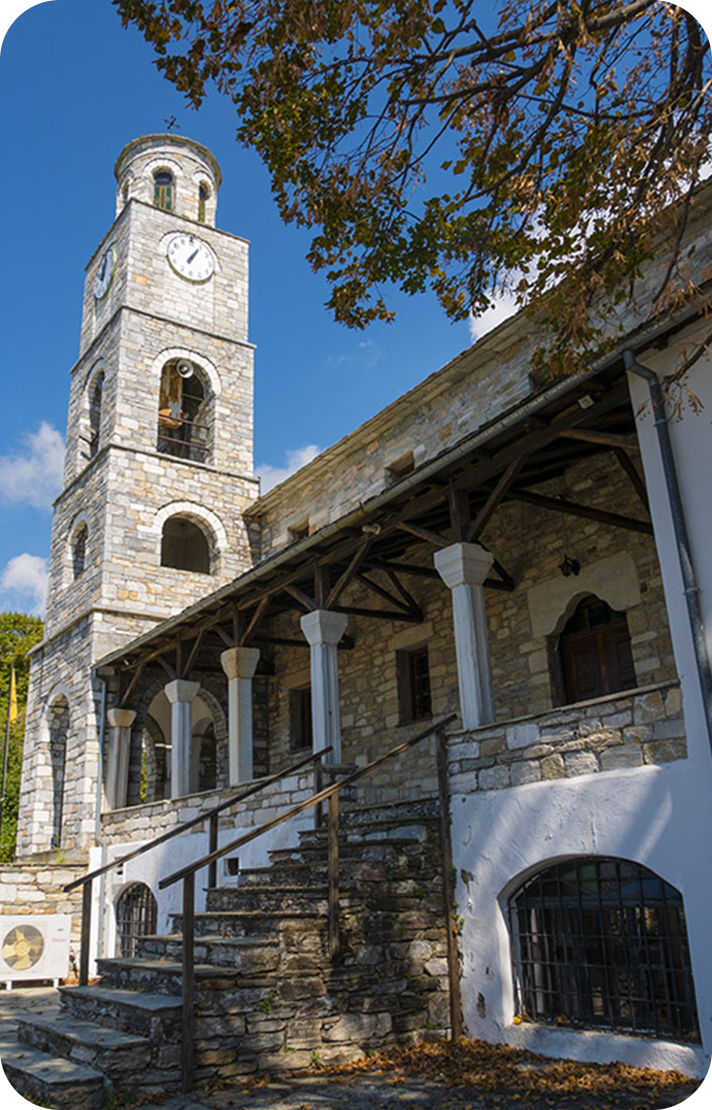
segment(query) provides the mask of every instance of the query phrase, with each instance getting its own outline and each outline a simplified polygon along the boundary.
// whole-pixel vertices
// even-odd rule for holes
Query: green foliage
[[[39,618],[20,613],[0,613],[0,753],[4,753],[5,733],[7,717],[11,667],[15,667],[18,715],[11,725],[8,755],[8,769],[0,846],[0,861],[7,862],[13,858],[16,838],[26,704],[29,669],[27,654],[42,639],[43,623]],[[2,754],[0,754],[0,769],[2,766]]]
[[[572,372],[598,347],[620,301],[630,300],[670,204],[687,197],[680,210],[683,223],[707,153],[712,119],[710,52],[701,29],[689,12],[661,0],[580,0],[551,4],[541,0],[507,0],[495,6],[472,0],[322,0],[318,3],[283,0],[113,0],[125,25],[134,24],[155,47],[158,69],[198,108],[212,83],[236,105],[239,141],[258,150],[271,175],[274,194],[284,220],[315,230],[308,261],[332,283],[329,305],[337,319],[355,328],[393,316],[380,291],[392,284],[411,294],[431,288],[451,318],[486,311],[495,293],[510,292],[520,304],[537,305],[554,337],[553,348],[538,351],[539,367]],[[639,306],[649,316],[699,297],[679,255],[679,228],[672,228],[670,268],[662,285]]]

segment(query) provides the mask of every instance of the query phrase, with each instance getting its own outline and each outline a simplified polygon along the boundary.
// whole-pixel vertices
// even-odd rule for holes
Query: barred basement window
[[[146,935],[154,935],[157,927],[157,902],[148,886],[142,883],[134,883],[127,887],[121,894],[116,903],[116,946],[117,956],[121,958],[132,958],[137,954],[139,938]]]
[[[627,1033],[700,1041],[682,894],[646,867],[617,858],[589,857],[554,865],[529,878],[509,900],[509,922],[514,954],[515,1000],[516,1012],[521,1018],[560,1025],[613,1029]]]
[[[290,744],[291,750],[297,750],[311,749],[313,743],[311,705],[311,686],[289,690]]]

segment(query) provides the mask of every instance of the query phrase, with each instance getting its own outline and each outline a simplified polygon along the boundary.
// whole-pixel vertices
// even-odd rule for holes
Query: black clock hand
[[[187,260],[187,264],[189,265],[191,264],[198,253],[200,248],[196,248],[194,251]]]

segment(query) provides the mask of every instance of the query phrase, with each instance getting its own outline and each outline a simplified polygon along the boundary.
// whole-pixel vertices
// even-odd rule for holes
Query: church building
[[[63,490],[55,503],[45,638],[32,654],[18,840],[20,865],[72,864],[78,986],[62,987],[63,1031],[39,1020],[20,1029],[29,1052],[74,1060],[92,1022],[130,1040],[113,1059],[82,1056],[86,1106],[98,1105],[106,1083],[122,1090],[128,1058],[149,1089],[346,1058],[393,1043],[457,1032],[550,1055],[706,1073],[712,1052],[712,969],[709,958],[712,820],[712,521],[707,484],[712,463],[712,357],[703,345],[710,325],[696,304],[650,316],[649,308],[678,232],[675,211],[601,355],[579,377],[549,380],[531,369],[543,326],[527,311],[509,319],[263,496],[253,470],[253,347],[248,337],[248,242],[215,226],[221,168],[202,144],[171,133],[134,139],[116,160],[116,218],[87,263],[79,358],[72,370]],[[680,278],[705,292],[712,282],[711,186],[697,191],[684,232]],[[8,1072],[21,1091],[47,1094],[25,1061]],[[675,412],[667,380],[687,358],[692,362]]]

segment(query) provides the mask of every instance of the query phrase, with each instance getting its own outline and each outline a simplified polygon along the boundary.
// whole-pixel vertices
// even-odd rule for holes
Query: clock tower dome
[[[216,201],[222,178],[218,162],[206,147],[181,135],[165,134],[137,138],[126,146],[116,162],[116,219],[86,264],[79,360],[72,367],[63,489],[54,506],[45,638],[32,657],[22,784],[19,852],[24,855],[53,847],[82,848],[93,836],[96,809],[100,686],[92,671],[94,662],[229,581],[252,565],[251,538],[242,513],[258,493],[253,471],[253,348],[248,339],[248,242],[215,227]]]

